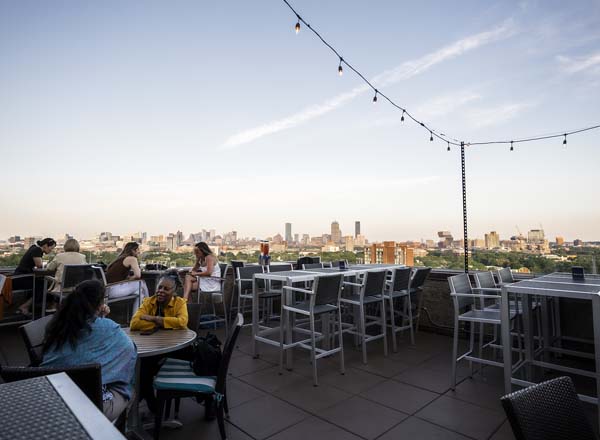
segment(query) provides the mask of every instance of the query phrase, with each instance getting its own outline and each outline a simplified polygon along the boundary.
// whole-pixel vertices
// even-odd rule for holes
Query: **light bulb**
[[[338,68],[338,73],[341,77],[343,75],[342,60],[342,58],[340,58],[340,62]]]
[[[447,151],[451,151],[449,142],[448,141]]]
[[[401,122],[404,122],[404,115],[405,111],[404,109],[401,117]]]
[[[373,100],[373,103],[376,103],[377,101],[377,96],[378,92],[376,89],[375,92],[372,102]]]
[[[567,145],[567,134],[564,134],[564,136],[563,145]]]
[[[512,140],[511,142],[510,151],[514,151],[513,142]]]
[[[434,140],[433,137],[431,130],[430,132],[430,141],[432,142]]]
[[[296,34],[298,34],[300,30],[301,26],[300,27],[300,22],[298,21],[295,26],[295,30]]]

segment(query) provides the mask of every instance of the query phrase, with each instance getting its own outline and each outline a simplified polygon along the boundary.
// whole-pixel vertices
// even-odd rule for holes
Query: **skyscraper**
[[[290,223],[285,223],[285,241],[289,244],[291,244],[293,240],[292,235],[292,224]]]
[[[341,242],[341,237],[342,237],[340,229],[339,224],[338,222],[334,220],[331,224],[331,241],[332,241],[337,244]]]
[[[355,239],[359,235],[361,234],[360,227],[360,221],[355,221]]]

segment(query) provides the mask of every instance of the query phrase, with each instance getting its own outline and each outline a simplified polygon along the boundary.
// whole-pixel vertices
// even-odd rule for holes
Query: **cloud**
[[[557,60],[560,64],[563,71],[569,74],[573,74],[592,69],[593,72],[600,72],[600,51],[586,56],[573,58],[565,56],[560,55],[556,57]]]
[[[426,71],[439,63],[449,60],[486,45],[509,37],[515,34],[516,30],[512,20],[508,20],[491,30],[483,32],[466,37],[440,49],[414,60],[407,61],[393,69],[385,71],[372,78],[371,83],[380,88],[387,86],[409,79]],[[256,140],[265,136],[289,129],[330,112],[346,104],[358,96],[370,90],[367,85],[361,85],[349,91],[336,96],[322,103],[307,108],[295,114],[263,124],[257,127],[242,131],[227,138],[220,148],[225,149],[231,149]]]
[[[514,118],[524,111],[535,106],[535,104],[523,102],[524,103],[516,103],[504,104],[496,107],[486,108],[470,109],[465,115],[468,122],[473,127],[478,128],[487,127],[503,123]]]

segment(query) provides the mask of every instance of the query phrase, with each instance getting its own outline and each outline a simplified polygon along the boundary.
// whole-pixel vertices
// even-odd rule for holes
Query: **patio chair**
[[[387,356],[387,335],[384,289],[385,289],[387,269],[381,270],[379,269],[366,272],[364,277],[360,283],[344,281],[344,289],[348,286],[358,288],[358,293],[345,293],[341,296],[340,303],[358,308],[359,314],[358,320],[355,319],[355,323],[345,330],[345,332],[359,336],[361,342],[362,348],[363,363],[367,364],[367,356],[366,343],[383,338],[384,355]],[[379,316],[366,316],[366,306],[371,304],[379,306]],[[367,334],[367,327],[378,324],[381,326],[381,333],[370,335]]]
[[[233,314],[234,310],[238,313],[240,305],[239,302],[234,309],[234,300],[238,296],[236,292],[237,290],[237,281],[238,273],[237,269],[245,266],[245,262],[240,260],[232,260],[230,263],[232,268],[234,281],[232,285],[232,290],[230,300],[229,312]]]
[[[306,270],[318,268],[323,268],[323,263],[309,263],[307,264],[302,264],[302,270]]]
[[[411,342],[414,346],[413,317],[413,310],[410,293],[411,275],[412,270],[409,266],[404,268],[396,268],[392,270],[390,280],[386,282],[386,289],[384,292],[384,297],[389,303],[390,320],[388,326],[391,330],[392,338],[393,351],[397,352],[397,346],[396,333],[404,330],[409,329]],[[402,322],[400,326],[396,326],[396,316],[402,317]],[[396,308],[395,304],[400,304]]]
[[[18,367],[0,366],[0,377],[6,382],[13,382],[58,373],[65,372],[99,410],[103,411],[101,369],[101,365],[97,363],[72,367]]]
[[[263,273],[263,266],[259,265],[255,265],[251,266],[237,267],[237,277],[236,282],[238,302],[238,313],[244,313],[247,299],[252,303],[253,295],[253,276],[256,274]],[[257,280],[258,289],[265,290],[265,285],[264,280]]]
[[[60,283],[60,290],[56,291],[48,290],[48,285],[51,285],[57,281],[54,277],[48,276],[44,276],[44,292],[42,306],[42,316],[45,316],[46,310],[46,304],[48,295],[54,296],[61,305],[64,296],[72,293],[77,285],[82,282],[88,280],[99,280],[106,284],[103,272],[99,266],[88,264],[77,264],[75,265],[64,265],[62,276]]]
[[[0,326],[8,325],[21,324],[31,322],[35,319],[36,302],[35,298],[36,294],[36,281],[35,274],[31,273],[32,274],[7,275],[3,284],[9,284],[8,289],[5,293],[5,295],[1,295],[0,302],[2,302],[2,306],[11,305],[14,301],[15,296],[30,293],[32,296],[32,315],[19,315],[24,319],[13,319],[15,318],[7,319],[5,318],[0,321]],[[16,280],[23,280],[21,288],[15,288]],[[28,283],[27,287],[23,286]]]
[[[423,286],[430,274],[432,269],[431,267],[419,267],[417,268],[413,268],[413,272],[410,285],[411,303],[413,304],[417,304],[416,313],[413,313],[413,319],[416,320],[416,331],[418,333],[421,314],[423,307]]]
[[[281,310],[282,317],[285,312],[302,315],[308,318],[310,329],[296,328],[292,329],[301,333],[308,333],[311,337],[291,344],[284,349],[284,325],[280,325],[280,375],[283,371],[283,360],[285,349],[296,347],[300,347],[311,351],[311,360],[313,372],[313,380],[314,386],[318,386],[317,369],[317,360],[336,353],[340,353],[340,372],[344,374],[344,364],[343,341],[340,300],[343,284],[343,274],[328,274],[315,277],[311,290],[284,285],[283,290],[302,293],[309,296],[308,300],[298,302],[294,301],[288,305],[286,301],[282,301]],[[315,321],[316,317],[332,313],[337,315],[339,346],[329,349],[317,348],[316,343],[327,336],[322,333],[317,332],[315,328]],[[328,330],[328,327],[321,330]]]
[[[218,263],[220,269],[221,277],[219,277],[220,286],[219,290],[211,291],[201,291],[201,282],[205,281],[206,277],[197,276],[197,303],[202,305],[202,300],[204,299],[209,303],[212,308],[212,317],[214,318],[202,322],[203,325],[213,324],[215,329],[217,328],[217,323],[223,322],[227,333],[228,329],[229,316],[225,299],[225,293],[224,288],[226,279],[225,277],[228,265],[225,263]],[[223,317],[217,317],[215,303],[221,303],[223,308]],[[212,279],[217,279],[214,277],[209,277]]]
[[[27,350],[30,361],[30,366],[35,367],[39,366],[42,361],[42,351],[46,328],[53,316],[49,315],[21,326],[19,329]]]
[[[456,384],[456,367],[458,362],[462,360],[468,360],[471,365],[471,375],[473,372],[473,362],[488,365],[499,367],[504,367],[504,363],[497,361],[483,358],[481,354],[483,348],[494,345],[490,343],[482,345],[479,356],[474,356],[475,324],[480,323],[501,326],[500,310],[485,309],[481,307],[477,308],[478,302],[480,306],[484,300],[488,299],[499,300],[499,295],[480,293],[486,291],[478,289],[473,290],[471,284],[468,274],[464,273],[448,278],[450,288],[450,292],[454,305],[454,328],[451,387],[454,391]],[[458,357],[458,349],[459,327],[460,322],[470,322],[470,335],[469,350]],[[511,310],[510,315],[511,320],[515,317],[515,312]]]
[[[515,280],[513,276],[512,271],[510,267],[505,267],[507,268],[502,268],[497,270],[496,273],[498,280],[498,284],[501,286],[505,284],[510,284],[515,282]]]
[[[197,396],[204,397],[212,397],[216,403],[217,417],[220,435],[222,440],[226,438],[224,418],[224,413],[228,414],[228,408],[226,392],[226,383],[230,359],[238,336],[244,321],[243,315],[239,312],[225,343],[217,377],[195,375],[189,361],[167,358],[155,378],[153,384],[157,394],[157,412],[155,416],[154,439],[159,438],[165,404],[168,399]]]
[[[598,439],[591,426],[575,390],[572,380],[568,377],[559,377],[509,394],[501,398],[502,405],[506,413],[516,440],[594,440]]]

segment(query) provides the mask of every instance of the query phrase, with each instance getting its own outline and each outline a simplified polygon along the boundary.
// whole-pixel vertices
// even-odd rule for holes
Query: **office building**
[[[336,244],[340,244],[342,236],[338,222],[334,220],[331,224],[331,241]]]
[[[360,221],[355,221],[355,233],[354,237],[356,238],[357,237],[361,234]]]
[[[292,241],[292,224],[290,223],[285,223],[285,240],[289,245]]]

